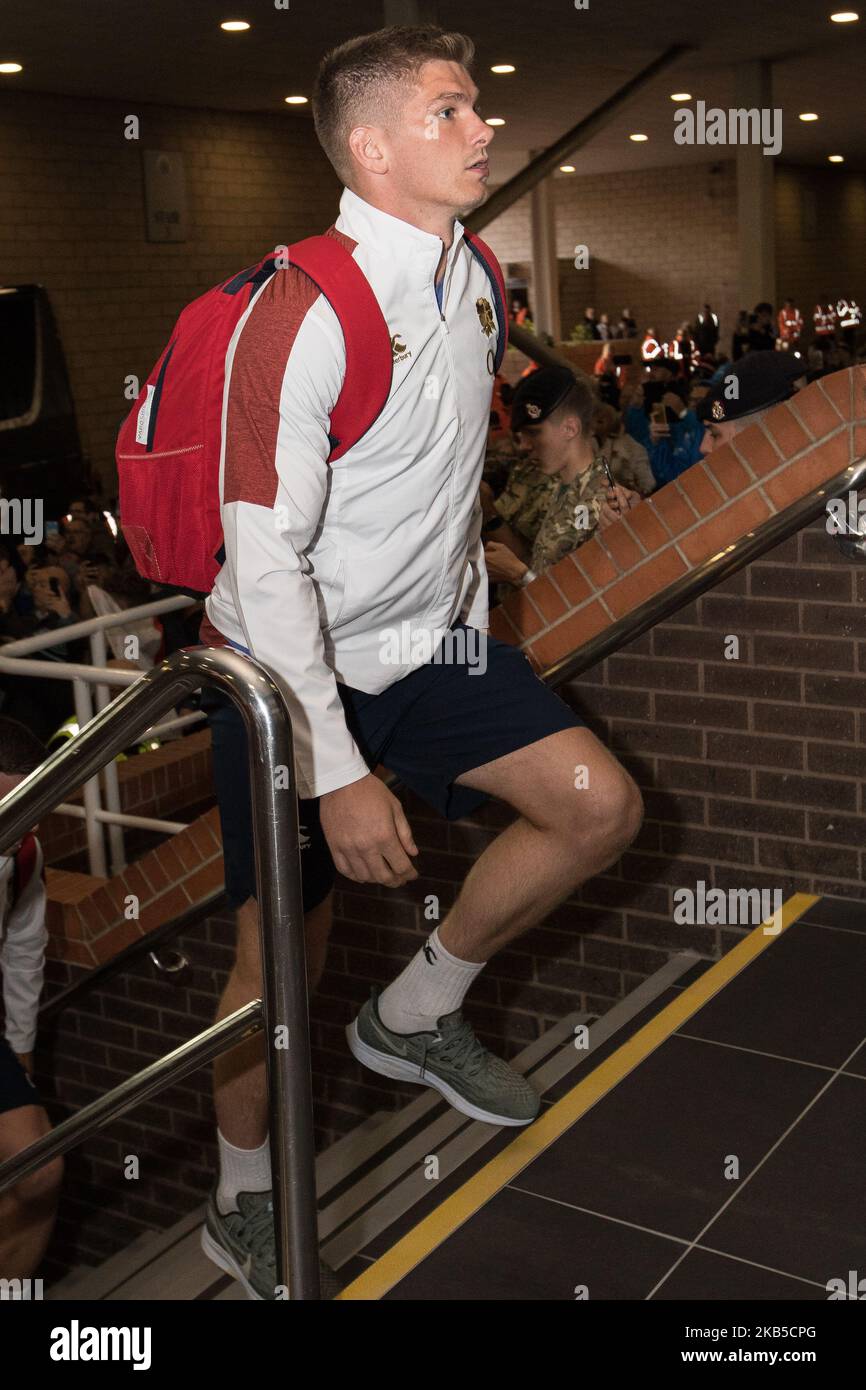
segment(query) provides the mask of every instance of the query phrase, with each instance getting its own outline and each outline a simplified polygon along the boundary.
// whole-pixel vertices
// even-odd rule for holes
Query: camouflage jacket
[[[594,533],[605,501],[608,483],[600,458],[595,457],[590,467],[569,483],[554,480],[554,491],[548,502],[535,536],[530,563],[530,567],[537,575],[577,548]]]
[[[494,503],[497,514],[531,545],[534,540],[547,507],[558,488],[557,479],[546,476],[530,461],[519,459],[511,465],[505,487]]]

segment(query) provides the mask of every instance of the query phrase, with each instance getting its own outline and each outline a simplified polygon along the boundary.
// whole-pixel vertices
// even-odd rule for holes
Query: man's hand
[[[62,595],[57,595],[50,593],[40,600],[43,608],[49,611],[57,613],[59,617],[66,619],[72,616],[72,610],[69,601]]]
[[[598,526],[601,531],[609,526],[642,500],[640,494],[617,483],[613,488],[607,487],[606,500],[600,512]]]
[[[338,872],[357,882],[373,882],[392,887],[399,887],[419,876],[407,856],[419,854],[409,825],[399,801],[377,776],[370,774],[355,782],[320,797],[320,822]]]
[[[490,541],[485,545],[484,552],[488,577],[495,582],[519,583],[522,577],[526,573],[528,566],[507,546],[499,542]]]

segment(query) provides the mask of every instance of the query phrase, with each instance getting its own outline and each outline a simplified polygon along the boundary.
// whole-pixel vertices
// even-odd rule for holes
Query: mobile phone
[[[53,535],[58,534],[59,530],[59,522],[55,520],[48,520],[45,524],[45,528],[46,534]]]
[[[666,408],[660,401],[652,406],[652,419],[654,423],[660,427],[667,429],[668,425]]]

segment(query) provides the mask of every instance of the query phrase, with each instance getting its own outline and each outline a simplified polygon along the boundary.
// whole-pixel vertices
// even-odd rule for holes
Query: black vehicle
[[[42,500],[44,518],[57,518],[66,512],[70,500],[90,486],[92,469],[82,452],[63,350],[47,294],[41,285],[0,287],[0,496],[6,499]],[[7,525],[11,525],[13,513],[9,507]]]

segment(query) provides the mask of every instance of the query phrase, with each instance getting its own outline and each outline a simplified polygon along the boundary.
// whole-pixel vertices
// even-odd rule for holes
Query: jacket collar
[[[403,264],[410,262],[424,270],[431,284],[441,256],[443,244],[441,238],[373,206],[345,186],[340,201],[340,215],[335,225],[337,229],[371,250]],[[463,224],[455,216],[452,243],[447,253],[445,276],[449,274],[455,256],[462,242],[464,231]]]

